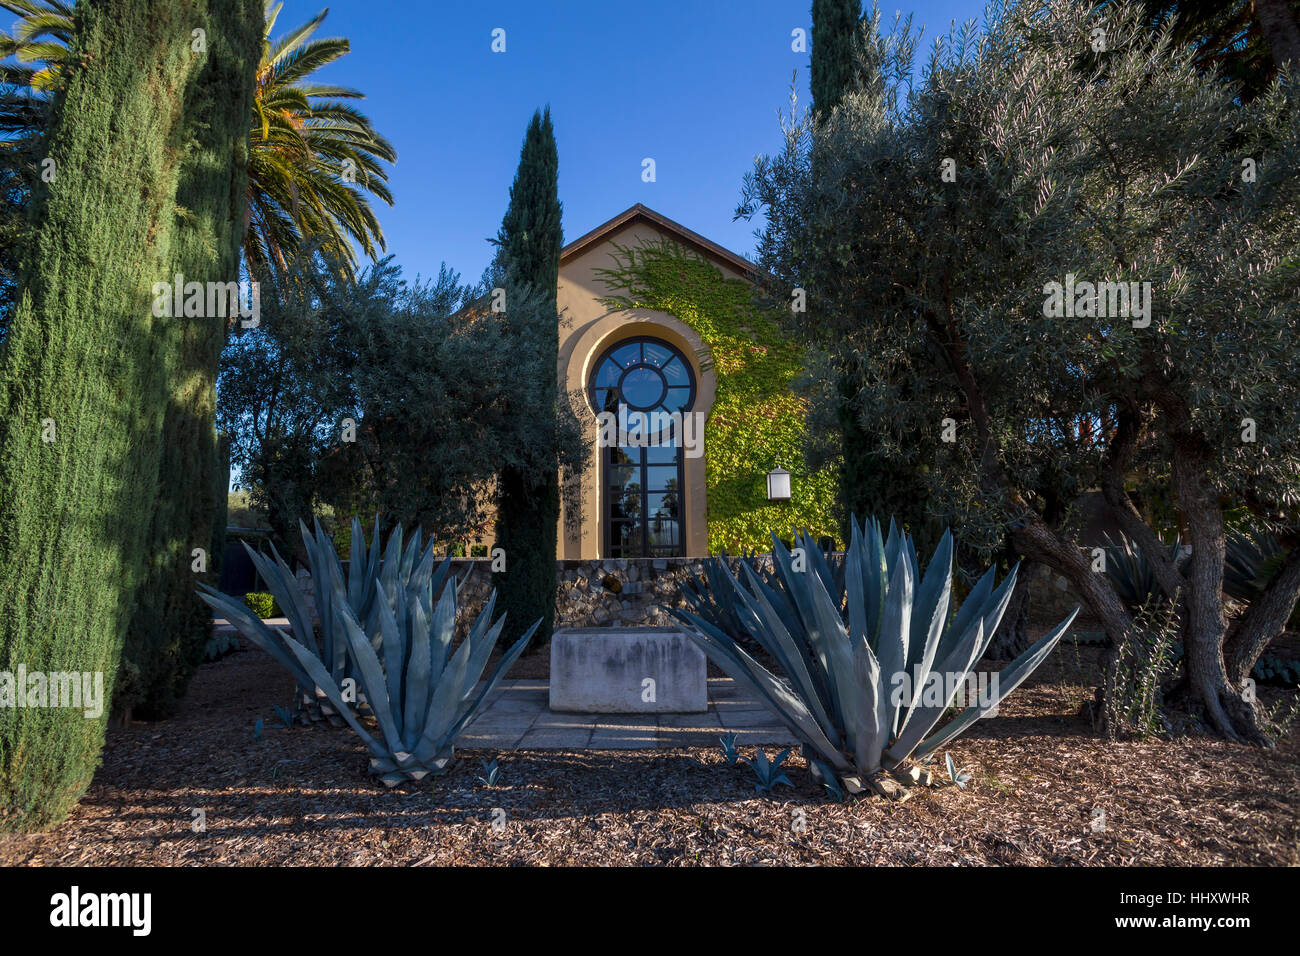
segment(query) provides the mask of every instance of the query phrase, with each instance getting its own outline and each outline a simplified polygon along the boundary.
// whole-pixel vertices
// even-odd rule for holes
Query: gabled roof
[[[753,263],[667,217],[639,203],[638,203],[565,246],[561,252],[561,265],[623,228],[638,221],[647,222],[675,236],[684,244],[692,247],[710,257],[723,261],[747,276],[759,271]]]

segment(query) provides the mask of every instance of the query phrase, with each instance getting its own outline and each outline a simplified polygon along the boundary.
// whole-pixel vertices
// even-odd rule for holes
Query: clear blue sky
[[[408,277],[435,275],[442,260],[475,282],[492,254],[486,239],[495,234],[504,212],[525,128],[534,108],[550,105],[556,129],[566,241],[573,239],[639,201],[745,256],[753,249],[753,223],[732,222],[742,177],[756,156],[780,146],[777,110],[786,110],[792,76],[796,71],[801,103],[807,104],[809,54],[791,52],[791,31],[810,28],[810,0],[604,0],[460,0],[348,0],[334,4],[318,36],[346,36],[353,52],[318,76],[360,89],[368,98],[360,105],[399,152],[390,180],[397,204],[378,208],[389,247]],[[922,51],[955,20],[982,19],[982,3],[971,0],[919,0],[903,10],[925,29]],[[311,0],[287,0],[276,29],[277,35],[307,20],[325,5]],[[657,183],[643,183],[642,158],[656,159]],[[491,52],[492,29],[506,29],[506,53]],[[896,7],[882,5],[887,23]]]

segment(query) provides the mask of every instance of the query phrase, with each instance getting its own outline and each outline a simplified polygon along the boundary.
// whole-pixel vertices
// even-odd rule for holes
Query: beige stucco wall
[[[681,240],[645,220],[635,220],[565,259],[561,264],[557,297],[561,319],[557,376],[562,391],[569,393],[580,421],[588,422],[592,453],[591,464],[581,481],[581,513],[573,516],[562,515],[557,557],[568,559],[603,558],[600,526],[600,456],[597,448],[598,426],[585,392],[592,365],[604,350],[621,339],[648,334],[672,343],[691,361],[698,386],[692,411],[709,415],[715,398],[717,382],[707,347],[695,332],[672,315],[648,310],[610,310],[598,300],[613,293],[595,273],[598,269],[615,267],[615,245],[630,247],[665,238]],[[706,475],[707,447],[703,456],[684,458],[685,484],[683,511],[685,552],[689,557],[708,554]],[[727,278],[746,278],[730,264],[712,256],[708,257]]]

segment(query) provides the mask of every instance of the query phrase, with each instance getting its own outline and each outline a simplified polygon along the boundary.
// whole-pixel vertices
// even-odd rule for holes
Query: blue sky
[[[791,51],[791,31],[810,28],[810,0],[652,0],[648,2],[569,0],[514,2],[398,0],[335,3],[318,35],[349,37],[353,52],[319,74],[322,79],[359,88],[368,96],[362,107],[399,152],[390,180],[397,204],[378,209],[389,247],[408,277],[435,275],[442,260],[474,282],[491,256],[489,243],[503,215],[526,124],[535,108],[550,104],[556,129],[566,243],[639,201],[745,256],[753,249],[753,223],[732,221],[742,178],[756,155],[779,148],[778,110],[787,110],[792,75],[796,73],[801,103],[807,104],[808,54]],[[955,20],[981,19],[982,3],[965,0],[920,0],[904,10],[926,27],[923,50]],[[309,20],[324,5],[304,0],[286,0],[276,34]],[[491,52],[492,29],[506,30],[506,53]],[[644,157],[656,159],[657,182],[641,181]],[[896,7],[881,5],[888,22]]]

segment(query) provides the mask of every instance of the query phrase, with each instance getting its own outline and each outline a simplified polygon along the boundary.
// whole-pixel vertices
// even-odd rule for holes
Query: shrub
[[[244,602],[247,607],[256,614],[259,619],[275,618],[283,616],[282,612],[273,595],[267,592],[249,592],[244,595]]]

